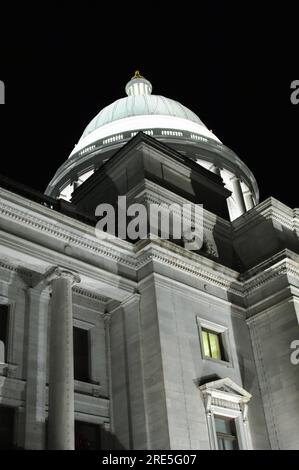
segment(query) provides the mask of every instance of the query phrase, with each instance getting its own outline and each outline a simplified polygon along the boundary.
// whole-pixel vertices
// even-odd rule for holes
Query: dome
[[[145,95],[134,95],[119,99],[103,109],[95,116],[85,129],[81,138],[82,139],[89,134],[98,128],[115,121],[133,116],[152,115],[170,116],[185,119],[193,122],[205,127],[204,125],[197,115],[183,105],[176,101],[159,95],[143,94]]]
[[[158,128],[171,129],[175,131],[186,131],[206,137],[215,141],[220,142],[218,138],[207,128],[195,113],[177,101],[163,96],[151,94],[152,90],[152,86],[150,82],[143,77],[136,71],[134,76],[127,84],[125,89],[128,96],[117,100],[100,111],[91,121],[85,129],[79,141],[71,153],[70,157],[85,148],[89,149],[91,145],[100,140],[122,132],[143,130],[150,128]]]
[[[238,156],[221,142],[204,124],[196,114],[177,101],[158,95],[152,95],[152,84],[137,71],[125,87],[127,97],[119,99],[102,109],[91,121],[85,129],[80,139],[67,159],[57,171],[46,189],[46,194],[54,197],[58,197],[69,201],[73,191],[111,158],[121,147],[125,145],[137,134],[141,132],[164,144],[194,161],[209,170],[220,175],[226,187],[233,194],[227,200],[228,207],[231,220],[239,216],[245,208],[249,209],[259,201],[259,193],[256,181],[250,170]],[[240,194],[244,195],[246,202],[240,204]]]

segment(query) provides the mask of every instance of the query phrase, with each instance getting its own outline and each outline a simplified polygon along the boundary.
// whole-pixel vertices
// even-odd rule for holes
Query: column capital
[[[105,324],[110,322],[111,318],[111,314],[107,312],[106,312],[102,314],[102,318],[103,318]]]
[[[51,283],[52,281],[56,279],[63,278],[71,280],[72,284],[72,285],[77,284],[81,282],[81,279],[78,273],[72,271],[61,267],[56,267],[46,276],[46,280],[47,284]]]

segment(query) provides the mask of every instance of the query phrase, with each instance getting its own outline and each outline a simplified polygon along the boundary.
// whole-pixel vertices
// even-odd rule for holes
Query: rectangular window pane
[[[1,304],[0,307],[0,359],[0,363],[5,363],[6,361],[7,339],[8,341],[8,306],[6,305]]]
[[[209,338],[211,353],[211,357],[217,359],[221,359],[221,351],[220,347],[219,336],[218,334],[210,333],[209,334]]]
[[[75,421],[75,450],[101,450],[100,433],[100,425],[96,424],[79,421]]]
[[[201,341],[202,345],[203,355],[214,359],[219,360],[227,361],[225,350],[223,346],[222,334],[208,329],[202,328],[201,333]]]
[[[81,381],[88,382],[89,380],[89,347],[88,330],[83,329],[75,327],[74,328],[74,378]]]
[[[7,305],[2,305],[4,304],[0,305],[0,340],[5,344],[7,340],[7,336],[8,316],[8,309]]]
[[[224,450],[233,450],[237,449],[235,447],[235,440],[233,440],[223,439],[224,446]]]
[[[238,450],[238,443],[235,423],[235,419],[224,417],[219,416],[215,416],[214,419],[216,430],[218,446],[218,450]]]
[[[232,434],[232,430],[231,421],[233,420],[221,418],[215,417],[215,420],[216,432],[230,434]]]
[[[225,446],[224,441],[223,439],[218,437],[218,449],[221,450],[225,450]]]
[[[208,335],[207,331],[203,330],[202,331],[202,337],[203,347],[204,355],[206,356],[210,356],[210,352],[209,343]]]
[[[11,407],[4,406],[0,406],[0,450],[7,449],[13,449],[14,447],[13,441],[14,427],[14,417],[15,409]]]

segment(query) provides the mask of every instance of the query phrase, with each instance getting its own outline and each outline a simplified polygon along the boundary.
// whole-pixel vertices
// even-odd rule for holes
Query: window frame
[[[217,444],[218,450],[219,448],[219,439],[223,439],[225,441],[229,441],[233,442],[235,441],[237,445],[237,448],[232,450],[239,450],[239,437],[237,432],[237,428],[235,420],[235,418],[229,417],[226,415],[220,415],[214,414],[214,421],[216,433]],[[234,435],[233,433],[230,434],[217,431],[217,427],[216,422],[217,418],[219,420],[233,422],[234,431]],[[228,450],[226,449],[220,449],[223,450]]]
[[[11,439],[11,446],[5,449],[8,450],[15,450],[16,448],[16,444],[17,424],[17,419],[18,407],[11,404],[6,404],[6,402],[1,400],[0,405],[0,409],[2,408],[9,409],[12,414],[12,420]],[[1,449],[1,446],[0,448],[0,452],[6,448]]]
[[[226,409],[225,410],[217,407],[212,407],[211,416],[209,420],[210,422],[210,430],[209,434],[213,438],[210,440],[214,450],[220,450],[218,444],[218,437],[216,429],[215,417],[219,417],[221,416],[224,418],[233,419],[234,421],[236,431],[236,435],[238,446],[238,450],[248,450],[249,448],[245,434],[244,426],[242,418],[242,412],[238,411]]]
[[[5,329],[2,340],[1,338],[2,336],[2,331],[0,331],[0,340],[2,344],[3,342],[4,348],[4,358],[3,362],[0,362],[1,365],[6,364],[7,364],[7,357],[9,338],[9,306],[6,304],[1,303],[0,306],[0,326],[2,322],[2,317],[4,317],[4,325]],[[4,311],[2,313],[1,311],[2,307]]]
[[[219,450],[217,433],[216,428],[215,417],[221,417],[234,419],[238,444],[238,450],[248,450],[252,449],[252,444],[248,422],[248,403],[251,399],[251,395],[227,377],[226,378],[207,383],[199,387],[202,394],[206,411],[207,422],[209,439],[212,450]]]
[[[94,329],[98,327],[98,324],[94,322],[90,322],[78,315],[73,318],[73,326],[82,329],[87,330],[89,338],[89,382],[84,382],[74,378],[74,384],[75,392],[96,397],[103,396],[103,387],[100,378],[95,378],[95,374],[94,369],[96,366],[96,356],[94,350],[93,341],[93,337],[92,337]],[[80,308],[77,304],[73,304],[77,307]]]
[[[206,357],[217,360],[224,360],[225,355],[222,338],[221,333],[202,327],[201,329],[203,346],[203,350],[205,357]],[[219,347],[220,357],[213,357],[213,355],[211,343],[211,337],[212,335],[216,337],[217,337],[218,345]],[[209,354],[205,354],[205,346],[204,333],[208,334],[207,335],[207,340],[209,352]]]
[[[16,301],[11,301],[6,297],[0,295],[0,304],[7,307],[7,325],[6,338],[7,338],[5,346],[5,363],[2,363],[0,369],[0,375],[5,373],[3,371],[14,373],[17,367],[14,360],[15,351],[14,348],[14,336],[15,332],[14,327],[15,311],[15,307]]]
[[[87,343],[88,353],[88,379],[89,380],[85,381],[75,378],[75,369],[74,372],[74,381],[79,383],[86,384],[91,384],[92,382],[92,359],[91,344],[90,331],[92,327],[92,325],[86,323],[80,320],[74,319],[73,324],[73,332],[75,328],[78,329],[83,330],[86,332],[87,336],[87,340],[88,344]],[[75,353],[74,356],[75,358]]]
[[[210,361],[225,365],[227,367],[233,367],[233,363],[230,345],[230,340],[229,327],[225,326],[212,322],[196,316],[200,342],[200,346],[202,358],[204,360]],[[219,336],[219,340],[221,352],[223,354],[223,358],[219,359],[211,357],[206,355],[204,350],[203,335],[203,331],[207,331],[211,333],[217,334]]]

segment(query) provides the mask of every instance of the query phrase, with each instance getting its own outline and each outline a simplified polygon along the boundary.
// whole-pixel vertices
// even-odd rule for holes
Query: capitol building
[[[175,100],[152,94],[152,84],[137,71],[125,88],[126,95],[103,109],[89,123],[69,156],[56,172],[43,194],[4,177],[0,177],[0,449],[99,449],[196,450],[299,449],[299,366],[291,362],[292,343],[299,338],[299,211],[271,197],[260,202],[258,183],[248,166],[209,129],[194,112]],[[139,203],[148,208],[151,204],[203,206],[203,242],[196,250],[187,237],[149,237],[132,241],[128,238],[97,236],[95,229],[97,223],[96,210],[99,204],[109,204],[116,208],[119,196],[125,196],[129,204]]]

